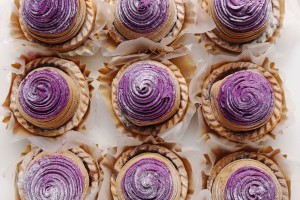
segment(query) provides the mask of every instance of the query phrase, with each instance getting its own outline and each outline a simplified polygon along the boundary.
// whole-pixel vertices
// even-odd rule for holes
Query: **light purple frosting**
[[[247,126],[250,125],[258,125],[267,120],[272,112],[274,103],[274,95],[273,91],[272,86],[266,78],[256,73],[249,71],[240,71],[235,73],[231,76],[226,78],[221,85],[217,98],[218,106],[220,110],[226,119],[235,124]]]
[[[120,19],[123,24],[129,29],[138,33],[147,33],[155,31],[163,26],[167,19],[168,15],[169,4],[167,0],[119,0],[117,7]]]
[[[251,31],[256,30],[264,26],[267,22],[269,17],[268,8],[270,0],[214,0],[214,5],[213,9],[214,9],[217,16],[221,23],[229,29],[233,31],[240,32],[247,32]]]
[[[176,89],[175,84],[173,79],[170,75],[167,70],[152,63],[149,63],[146,61],[136,63],[131,67],[126,70],[120,80],[118,85],[117,94],[118,103],[119,107],[124,114],[132,119],[139,121],[148,122],[154,121],[160,119],[169,113],[175,102],[176,96]]]
[[[70,159],[66,157],[59,155],[49,155],[51,156],[46,156],[34,162],[29,168],[26,174],[24,182],[26,198],[28,200],[38,200],[45,199],[58,200],[69,199],[76,200],[80,200],[84,190],[84,178],[82,173],[77,165]]]
[[[68,84],[64,77],[58,73],[52,70],[48,69],[43,69],[34,71],[26,77],[22,82],[19,88],[19,101],[22,108],[26,114],[33,118],[41,120],[49,120],[54,118],[60,113],[61,113],[66,106],[69,100],[70,93]]]
[[[233,173],[227,181],[224,193],[225,195],[225,200],[239,200],[237,199],[244,200],[276,200],[276,185],[270,175],[266,173],[258,168],[250,166],[246,166],[238,169]]]
[[[142,159],[133,164],[126,172],[122,180],[122,188],[123,194],[126,200],[167,200],[171,200],[172,195],[173,191],[173,186],[174,184],[172,178],[171,173],[167,166],[162,162],[158,160],[154,159],[146,158],[148,159]]]
[[[30,29],[32,31],[37,33],[46,34],[56,34],[61,33],[68,29],[73,21],[76,15],[78,8],[78,4],[77,0],[22,0],[21,14],[24,21]]]

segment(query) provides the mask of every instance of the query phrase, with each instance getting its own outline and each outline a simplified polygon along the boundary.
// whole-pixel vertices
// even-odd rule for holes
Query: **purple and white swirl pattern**
[[[50,155],[42,158],[34,162],[29,168],[26,174],[24,182],[25,186],[24,188],[27,200],[45,200],[43,199],[60,200],[64,199],[81,200],[84,189],[84,179],[83,175],[77,165],[70,159],[64,156],[58,155]]]
[[[172,195],[173,191],[173,187],[174,183],[173,182],[171,173],[167,166],[162,162],[158,160],[150,158],[142,159],[134,163],[126,172],[122,180],[122,189],[125,200],[133,200],[131,199],[140,200],[153,200],[151,199],[160,200],[171,200]]]
[[[70,90],[67,82],[64,77],[57,72],[53,70],[47,69],[42,69],[40,70],[35,70],[24,79],[21,84],[19,88],[19,101],[22,108],[25,113],[31,117],[35,119],[44,120],[49,120],[54,118],[63,111],[67,104],[69,100],[70,96]]]
[[[233,31],[242,32],[247,32],[251,31],[256,30],[264,26],[267,22],[269,17],[268,10],[269,5],[270,1],[268,0],[213,0],[213,8],[220,22],[228,28]]]
[[[255,167],[248,166],[246,167],[242,167],[237,170],[232,174],[227,181],[225,188],[225,200],[241,199],[246,200],[276,200],[276,185],[273,180],[272,177],[263,171]]]
[[[175,103],[176,99],[176,88],[175,83],[173,79],[167,70],[163,68],[152,63],[145,62],[141,61],[134,64],[125,71],[122,76],[119,82],[117,92],[117,98],[119,107],[124,114],[131,119],[138,121],[148,122],[152,122],[160,119],[166,116],[172,108]]]
[[[30,30],[36,33],[45,34],[58,34],[63,32],[67,30],[70,26],[75,18],[76,14],[78,10],[78,0],[22,0],[21,14],[23,19]]]
[[[238,125],[251,126],[259,125],[269,118],[272,112],[274,103],[274,94],[272,86],[266,78],[259,74],[254,72],[248,71],[239,71],[228,77],[224,81],[221,85],[219,91],[217,98],[218,105],[219,109],[222,113],[226,119],[233,123]]]
[[[163,26],[166,21],[168,17],[169,4],[168,0],[119,0],[117,5],[118,13],[121,22],[129,29],[138,33],[147,33],[155,31],[159,29]]]

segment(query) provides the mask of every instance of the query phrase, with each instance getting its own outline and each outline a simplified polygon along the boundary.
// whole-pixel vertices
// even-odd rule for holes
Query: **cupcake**
[[[121,68],[112,83],[112,103],[115,114],[121,122],[129,131],[143,135],[147,135],[156,134],[166,128],[165,124],[172,125],[177,124],[183,117],[187,109],[188,103],[188,88],[185,80],[182,76],[179,69],[173,64],[168,61],[165,63],[149,60],[144,61],[140,61],[125,65]]]
[[[212,194],[212,199],[217,200],[225,200],[238,199],[245,200],[252,199],[275,200],[288,200],[289,198],[288,186],[285,178],[279,167],[269,158],[257,153],[251,152],[237,152],[229,155],[220,160],[213,168],[210,176],[208,180],[208,188]]]
[[[114,5],[115,19],[113,23],[113,27],[110,32],[110,36],[117,42],[122,42],[126,40],[136,39],[142,37],[147,38],[153,41],[158,42],[165,38],[172,38],[173,41],[179,33],[182,28],[184,20],[185,12],[184,4],[182,0],[115,0],[111,0]]]
[[[262,137],[272,131],[281,118],[283,110],[283,92],[279,81],[270,72],[258,65],[250,62],[235,62],[226,64],[215,70],[209,75],[203,85],[202,98],[203,103],[202,108],[203,115],[209,127],[224,137],[232,141],[239,142],[254,141]]]
[[[60,151],[55,153],[46,152],[38,148],[32,149],[24,158],[18,166],[16,178],[17,192],[18,196],[22,200],[53,199],[53,200],[68,199],[84,200],[93,189],[98,191],[99,183],[99,170],[93,159],[89,154],[79,147],[72,148],[74,149]]]
[[[284,7],[279,0],[261,0],[241,1],[219,0],[205,0],[204,6],[206,10],[215,22],[216,26],[214,30],[207,33],[208,38],[223,49],[233,52],[238,53],[242,51],[242,44],[256,43],[273,42],[277,36],[282,25],[283,15],[283,9]]]
[[[43,136],[58,136],[78,126],[83,120],[89,106],[89,89],[88,82],[78,66],[73,62],[68,60],[52,57],[47,57],[34,60],[26,65],[24,73],[16,76],[13,82],[10,99],[10,108],[18,122],[26,129],[32,133]]]
[[[113,173],[111,177],[111,189],[114,200],[127,200],[131,199],[140,200],[146,199],[167,200],[186,200],[188,184],[187,172],[181,159],[173,152],[164,147],[156,145],[142,145],[128,150],[122,154],[115,164]]]
[[[60,52],[66,52],[77,48],[85,42],[94,28],[96,11],[93,0],[67,0],[63,1],[59,0],[20,0],[17,4],[19,11],[19,24],[23,33],[28,40],[32,42],[38,43],[48,48],[48,49]]]

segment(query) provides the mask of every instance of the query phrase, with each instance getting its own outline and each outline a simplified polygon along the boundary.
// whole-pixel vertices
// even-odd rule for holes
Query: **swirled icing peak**
[[[49,120],[54,118],[63,111],[67,104],[69,100],[70,94],[70,89],[67,82],[64,77],[57,72],[48,68],[44,68],[46,69],[36,70],[31,73],[24,79],[19,88],[19,101],[22,108],[26,114],[33,118],[43,120]]]
[[[271,176],[266,173],[258,168],[250,166],[246,166],[240,168],[232,173],[228,180],[226,184],[224,194],[225,192],[225,200],[240,199],[274,200],[278,198],[276,198],[276,185],[273,180]]]
[[[137,200],[149,200],[153,199],[158,200],[171,200],[172,195],[173,191],[173,181],[170,170],[169,170],[167,165],[159,160],[151,158],[145,158],[139,160],[129,167],[124,176],[122,180],[122,188],[125,199],[128,200],[136,199]]]
[[[78,8],[78,0],[22,0],[21,14],[23,19],[27,25],[33,32],[43,34],[56,34],[61,33],[67,30],[73,22],[75,18]]]
[[[268,12],[269,0],[213,0],[213,8],[220,22],[228,28],[233,31],[242,32],[246,32],[256,30],[261,28],[267,23],[269,16]]]
[[[129,29],[138,33],[147,33],[152,32],[162,27],[165,23],[167,19],[168,15],[169,4],[168,0],[119,0],[118,7],[118,15],[122,23]]]
[[[226,119],[235,124],[247,126],[254,125],[258,125],[262,123],[267,120],[272,112],[273,108],[274,100],[274,95],[273,91],[272,86],[265,77],[257,73],[250,71],[239,71],[230,76],[226,77],[221,86],[217,98],[218,106],[220,110]]]
[[[150,123],[161,119],[167,116],[175,104],[177,92],[174,78],[170,74],[165,68],[162,68],[160,63],[154,62],[141,61],[133,64],[126,69],[121,78],[118,85],[117,94],[118,103],[119,107],[126,117],[135,121],[148,122]]]
[[[25,188],[26,199],[31,200],[49,199],[54,200],[70,199],[75,200],[80,200],[84,191],[85,180],[82,173],[77,165],[70,159],[64,156],[60,155],[49,155],[35,161],[28,169],[25,177],[24,184]]]

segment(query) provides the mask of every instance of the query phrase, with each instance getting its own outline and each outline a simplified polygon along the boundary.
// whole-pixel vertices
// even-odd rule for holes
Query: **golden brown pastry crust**
[[[204,37],[202,39],[205,44],[205,40],[209,40],[213,42],[215,45],[206,45],[208,50],[209,50],[215,53],[222,51],[233,53],[241,53],[243,49],[243,45],[246,44],[251,44],[254,40],[256,44],[257,43],[261,43],[266,42],[275,43],[275,42],[279,35],[281,29],[283,25],[284,14],[285,10],[285,2],[282,0],[271,0],[272,6],[268,27],[266,29],[262,34],[261,37],[255,39],[251,42],[242,43],[242,44],[237,43],[233,43],[229,41],[227,41],[219,37],[215,32],[219,32],[216,30],[206,32]],[[200,2],[205,11],[210,14],[209,8],[212,0],[205,0]]]
[[[41,70],[48,69],[56,72],[63,76],[64,78],[67,82],[69,89],[70,94],[69,98],[70,98],[65,108],[53,119],[47,121],[43,120],[36,119],[30,116],[25,112],[24,111],[20,103],[19,98],[20,90],[16,93],[18,94],[16,104],[17,102],[17,107],[20,113],[24,119],[35,126],[36,126],[43,129],[54,129],[58,128],[62,126],[68,121],[69,121],[76,111],[77,110],[80,98],[80,94],[79,92],[76,84],[71,77],[70,77],[63,71],[59,69],[51,67],[45,67],[47,66],[39,68],[38,68],[30,72],[27,76],[30,76],[30,74],[36,71]]]
[[[262,67],[256,64],[249,62],[233,62],[224,65],[215,70],[209,75],[204,83],[202,92],[201,96],[202,100],[202,112],[203,116],[207,123],[210,128],[214,130],[219,134],[229,140],[236,142],[243,143],[249,141],[255,141],[259,139],[267,134],[274,129],[277,124],[280,120],[282,115],[283,107],[283,91],[280,84],[272,74]],[[213,102],[211,102],[211,91],[213,84],[227,76],[233,73],[242,70],[254,70],[258,73],[265,77],[270,83],[272,87],[274,94],[274,105],[272,114],[268,121],[263,125],[253,130],[247,131],[233,131],[226,128],[222,125],[216,115],[215,115]]]
[[[211,0],[208,6],[208,12],[213,19],[217,26],[213,31],[215,34],[223,40],[230,43],[245,43],[250,42],[256,39],[265,32],[267,28],[269,25],[269,21],[263,26],[256,30],[250,32],[240,33],[231,30],[224,26],[216,15],[214,8],[213,10],[213,5],[214,1],[212,0]]]
[[[170,5],[171,7],[169,15],[172,16],[176,17],[176,19],[174,23],[173,20],[175,20],[171,17],[170,16],[169,20],[166,25],[162,27],[159,31],[152,32],[149,34],[139,34],[132,31],[127,28],[123,25],[122,24],[119,19],[116,12],[115,16],[116,18],[112,30],[109,31],[109,34],[114,41],[118,43],[120,43],[130,39],[136,39],[142,37],[144,37],[156,42],[160,42],[163,38],[169,37],[172,39],[168,42],[170,43],[175,40],[175,39],[180,32],[183,26],[185,18],[185,8],[183,0],[168,0],[170,1]],[[118,0],[109,0],[108,2],[112,2],[114,6],[117,7],[116,5]],[[172,8],[176,9],[176,13],[171,12]],[[173,24],[175,24],[171,27],[169,26]],[[171,31],[167,30],[171,28]]]
[[[56,153],[51,153],[43,151],[39,148],[35,148],[31,149],[31,151],[26,154],[26,156],[31,155],[25,159],[18,165],[17,170],[16,176],[17,192],[17,199],[26,200],[26,197],[24,191],[24,178],[27,171],[34,162],[47,156],[52,155],[58,155],[65,156],[72,160],[79,168],[83,175],[85,181],[85,185],[83,193],[81,199],[84,200],[86,196],[89,191],[89,188],[98,188],[99,182],[99,171],[97,166],[95,162],[91,156],[80,147],[75,147],[69,150],[63,150]]]
[[[133,164],[141,159],[145,159],[149,158],[158,160],[166,165],[170,171],[172,178],[173,185],[174,185],[171,199],[178,200],[180,199],[181,193],[181,185],[180,176],[177,170],[171,161],[157,153],[144,153],[136,156],[130,160],[123,166],[118,174],[116,182],[116,186],[118,197],[119,200],[126,200],[122,191],[122,181],[127,171]]]
[[[225,78],[214,83],[211,88],[211,103],[214,114],[219,122],[226,128],[233,131],[237,132],[246,131],[250,131],[259,128],[265,124],[271,117],[271,115],[264,121],[263,121],[259,124],[250,125],[244,126],[246,125],[240,125],[230,122],[232,121],[227,120],[225,116],[223,114],[218,107],[218,103],[217,98],[218,95],[222,84],[225,80],[231,76],[232,76],[232,74],[225,77]],[[251,70],[246,70],[244,71],[249,71],[260,75],[262,76],[258,70],[253,69]]]
[[[82,73],[79,68],[74,62],[59,58],[53,57],[46,57],[37,59],[27,64],[23,73],[23,74],[16,76],[13,82],[10,99],[10,108],[18,122],[26,129],[32,133],[43,136],[51,137],[60,135],[80,125],[84,118],[89,106],[90,99],[88,82]],[[43,67],[44,66],[49,66],[57,68],[65,72],[76,84],[77,89],[80,94],[79,98],[79,102],[77,110],[71,119],[67,123],[60,127],[52,130],[48,129],[42,129],[33,125],[26,120],[22,115],[18,107],[18,89],[24,77],[25,77],[33,70],[37,68]]]
[[[18,0],[16,4],[19,11],[19,24],[25,36],[29,41],[41,44],[42,45],[53,51],[66,52],[75,49],[81,45],[87,40],[95,25],[96,11],[93,0],[79,0],[82,9],[86,9],[80,15],[75,18],[74,22],[75,22],[73,30],[62,38],[58,36],[56,40],[52,38],[48,39],[41,36],[36,35],[36,33],[30,32],[23,21],[21,14],[21,8],[22,0]],[[83,5],[84,2],[84,7]]]
[[[150,125],[143,124],[144,126],[140,126],[136,125],[126,118],[119,108],[117,99],[116,97],[117,93],[118,83],[122,75],[128,66],[130,66],[132,63],[123,66],[118,73],[114,79],[112,85],[112,103],[113,109],[116,115],[125,128],[135,133],[143,135],[151,135],[157,132],[161,132],[166,129],[176,124],[181,121],[185,114],[188,106],[188,87],[186,82],[179,69],[173,64],[169,61],[166,61],[162,64],[166,66],[163,68],[168,68],[168,70],[175,80],[176,79],[180,87],[176,89],[180,91],[179,100],[176,101],[171,113],[164,118],[161,122],[156,124]],[[149,62],[148,60],[144,62]]]
[[[189,182],[188,184],[188,175],[184,165],[181,159],[173,152],[164,147],[157,145],[153,145],[145,144],[130,149],[126,151],[119,157],[114,166],[113,173],[111,177],[111,190],[113,197],[114,200],[121,200],[120,196],[119,196],[121,191],[119,191],[118,187],[120,183],[117,182],[119,174],[124,170],[124,166],[133,159],[137,156],[142,155],[147,155],[147,153],[151,153],[158,154],[166,158],[173,164],[176,169],[178,174],[179,174],[181,185],[181,191],[177,199],[181,200],[185,200],[187,195]]]
[[[221,188],[216,188],[215,184],[219,184],[219,186],[224,188],[227,182],[221,182],[226,180],[224,177],[220,179],[221,173],[226,173],[223,175],[227,177],[226,172],[234,170],[229,168],[230,164],[232,167],[232,163],[237,164],[235,167],[244,166],[249,166],[246,164],[250,164],[251,166],[258,167],[262,170],[270,175],[274,181],[276,185],[277,191],[277,200],[289,200],[289,193],[287,183],[285,178],[279,167],[276,164],[276,163],[267,157],[261,154],[253,152],[247,152],[241,151],[243,152],[237,152],[224,157],[219,161],[215,164],[209,177],[207,183],[207,187],[212,193],[212,199],[225,199],[214,193]],[[216,183],[217,180],[220,183]]]

